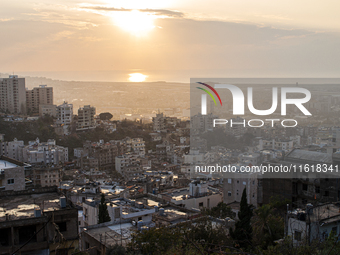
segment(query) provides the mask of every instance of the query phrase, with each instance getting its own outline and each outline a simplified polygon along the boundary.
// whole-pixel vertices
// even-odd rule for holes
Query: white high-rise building
[[[73,105],[66,102],[65,102],[61,105],[57,106],[57,125],[70,125],[73,119]]]
[[[16,137],[13,141],[5,142],[0,142],[0,155],[1,155],[14,159],[18,160],[22,160],[21,156],[22,154],[22,149],[24,146],[24,141],[20,140],[17,140]]]
[[[26,114],[26,97],[25,82],[25,78],[20,78],[16,75],[10,75],[9,78],[0,78],[0,112],[7,112],[13,114]]]

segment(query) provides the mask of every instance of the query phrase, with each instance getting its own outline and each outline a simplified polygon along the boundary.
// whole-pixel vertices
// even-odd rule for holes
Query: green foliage
[[[192,222],[186,222],[178,224],[174,227],[168,228],[170,227],[153,228],[147,231],[140,232],[133,235],[132,241],[129,245],[129,250],[134,252],[138,251],[143,254],[195,254],[209,254],[216,250],[223,244],[231,244],[230,240],[228,240],[228,231],[224,226],[214,225],[208,218],[204,217]]]
[[[340,254],[340,242],[337,241],[338,237],[331,233],[327,239],[323,241],[317,240],[313,240],[310,245],[306,244],[294,245],[293,244],[291,235],[286,237],[279,243],[274,246],[269,246],[265,249],[261,248],[257,249],[256,254],[267,255],[307,255],[305,254],[312,255],[336,255]]]
[[[111,247],[106,250],[106,255],[123,255],[127,254],[125,247],[121,246],[117,244],[115,244],[115,245]]]
[[[240,206],[240,210],[238,214],[239,221],[237,221],[235,225],[235,229],[230,229],[230,234],[233,239],[238,243],[240,247],[248,247],[251,243],[252,236],[252,232],[251,219],[253,215],[252,209],[252,205],[248,205],[247,200],[246,191],[246,187],[243,191]]]
[[[100,113],[99,116],[100,120],[108,120],[112,119],[113,115],[110,113],[108,112],[104,112],[106,113]]]
[[[284,235],[284,222],[282,217],[274,213],[274,209],[268,204],[262,206],[255,210],[255,215],[252,219],[253,233],[253,241],[254,245],[258,245],[265,249],[267,247],[270,245],[274,245],[274,241],[281,239]]]
[[[98,224],[111,221],[111,219],[108,212],[106,203],[105,198],[105,196],[102,192],[101,197],[101,201],[99,205],[99,207]]]
[[[205,214],[212,216],[216,218],[221,218],[223,219],[227,217],[234,218],[235,218],[236,215],[235,214],[232,210],[231,207],[227,206],[228,205],[220,201],[217,206],[210,209],[207,209],[207,207],[204,211]]]
[[[53,124],[53,118],[49,116],[44,116],[46,117],[42,117],[35,121],[23,122],[4,122],[1,117],[0,120],[1,133],[5,134],[5,141],[12,141],[15,137],[19,140],[23,140],[26,144],[30,141],[34,140],[38,137],[42,141],[46,141],[49,139],[58,139],[58,137],[54,131]]]
[[[285,199],[280,196],[276,195],[278,196],[274,196],[270,197],[270,202],[269,204],[272,209],[274,209],[274,212],[282,216],[286,213],[287,209],[287,204],[291,204],[291,201],[289,199]]]

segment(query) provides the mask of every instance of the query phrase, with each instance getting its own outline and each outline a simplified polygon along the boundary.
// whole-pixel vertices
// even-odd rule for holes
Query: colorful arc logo
[[[205,86],[215,93],[215,94],[218,98],[221,105],[222,107],[222,102],[220,97],[216,90],[211,86],[207,84],[201,82],[197,82],[197,83]],[[212,93],[205,89],[200,87],[197,87],[197,88],[202,90],[206,92],[213,100],[215,104],[216,105],[217,105],[216,101],[213,95],[212,94]]]

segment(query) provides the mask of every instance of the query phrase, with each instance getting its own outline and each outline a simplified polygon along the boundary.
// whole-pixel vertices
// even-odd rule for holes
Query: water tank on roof
[[[307,214],[312,215],[313,213],[313,205],[310,203],[309,202],[306,206],[307,212]]]
[[[144,224],[142,220],[141,220],[137,222],[137,229],[140,230],[141,230],[141,229]]]
[[[158,212],[159,210],[158,206],[154,206],[155,212]]]
[[[34,217],[41,217],[41,212],[40,208],[36,207],[35,209],[34,207]]]
[[[160,216],[164,216],[164,208],[160,208],[159,211]]]
[[[61,208],[65,208],[66,206],[66,198],[64,197],[60,197],[60,206]]]

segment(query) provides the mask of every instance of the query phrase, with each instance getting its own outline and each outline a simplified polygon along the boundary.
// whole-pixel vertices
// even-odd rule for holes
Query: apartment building
[[[1,155],[14,159],[20,160],[22,153],[21,151],[24,146],[24,141],[20,140],[17,140],[15,137],[14,140],[9,142],[4,142],[6,141],[0,142],[0,155]]]
[[[50,139],[46,142],[40,142],[38,137],[35,142],[30,142],[30,144],[24,147],[22,153],[22,161],[25,162],[35,164],[44,164],[44,165],[48,164],[57,165],[62,164],[68,161],[68,148],[56,145],[56,140]]]
[[[25,188],[25,164],[16,160],[4,156],[0,156],[0,191],[6,191],[10,190],[17,191],[24,190]]]
[[[78,242],[78,210],[64,197],[57,193],[57,189],[50,188],[48,189],[44,188],[45,191],[36,189],[31,191],[21,192],[11,192],[11,195],[0,197],[0,202],[3,209],[0,213],[0,239],[1,243],[0,254],[12,254],[13,252],[23,254],[49,254],[54,255],[61,254],[70,255],[74,253],[79,249]],[[18,252],[16,252],[20,248]]]
[[[57,106],[52,104],[53,105],[48,105],[40,104],[39,107],[39,116],[44,116],[48,115],[54,117],[56,117],[57,113]]]
[[[140,156],[144,157],[145,155],[145,140],[144,142],[143,138],[131,138],[127,137],[127,138],[123,140],[126,142],[127,146],[127,151],[133,153],[137,154]]]
[[[268,140],[262,139],[259,142],[259,146],[258,146],[260,150],[269,149],[278,150],[289,151],[293,149],[294,147],[294,141],[292,140],[273,139]]]
[[[96,112],[96,108],[89,105],[85,105],[84,107],[80,107],[78,110],[78,117],[77,126],[77,130],[85,130],[95,128],[95,121],[94,116]]]
[[[25,78],[20,78],[16,75],[10,75],[9,78],[0,78],[0,111],[12,114],[26,114],[26,97],[25,82]]]
[[[164,117],[163,113],[159,113],[158,115],[157,113],[155,118],[154,116],[152,120],[153,122],[153,130],[157,132],[160,132],[164,130],[165,128],[165,115]]]
[[[227,204],[235,202],[241,202],[242,194],[244,189],[246,188],[247,196],[247,202],[257,207],[257,202],[258,204],[257,198],[258,190],[257,192],[258,184],[258,173],[236,173],[228,178],[223,179],[223,202]],[[238,172],[241,165],[235,165]]]
[[[38,113],[39,111],[39,106],[42,105],[53,105],[53,88],[51,87],[47,87],[47,85],[39,85],[39,87],[36,87],[31,90],[26,89],[26,103],[27,111],[28,111],[32,113]]]
[[[51,167],[39,166],[35,166],[30,170],[30,174],[29,176],[32,181],[33,181],[33,185],[39,187],[44,187],[59,186],[61,169],[60,167]]]
[[[69,104],[66,102],[65,102],[61,105],[57,106],[57,125],[70,125],[73,119],[73,104]]]

